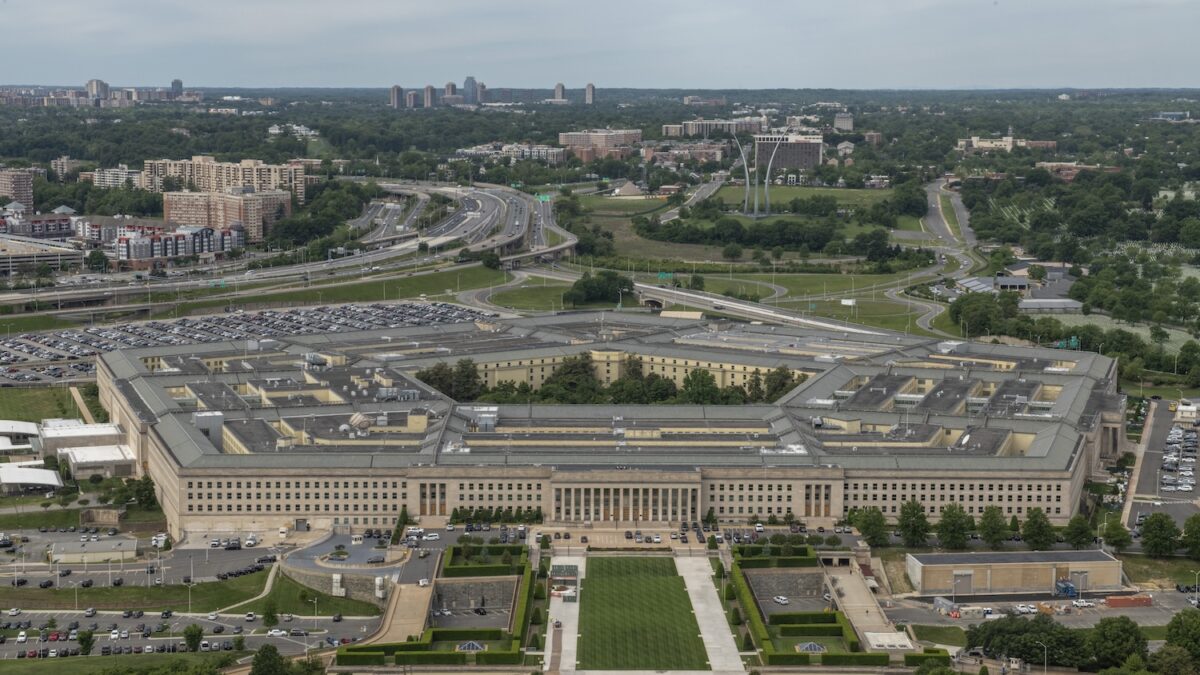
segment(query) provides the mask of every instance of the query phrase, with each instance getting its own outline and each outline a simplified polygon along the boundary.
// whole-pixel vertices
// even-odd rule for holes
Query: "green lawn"
[[[853,206],[869,206],[890,197],[894,191],[890,189],[851,189],[792,186],[772,186],[770,191],[773,206],[786,203],[797,197],[804,198],[815,196],[833,196],[841,204]],[[716,195],[724,200],[726,204],[741,204],[744,196],[744,186],[726,186],[719,189]],[[751,202],[753,202],[753,192],[751,192]],[[760,204],[764,201],[760,194]]]
[[[1141,555],[1123,554],[1119,556],[1123,564],[1124,571],[1134,584],[1157,584],[1161,586],[1173,588],[1175,584],[1182,584],[1191,585],[1195,583],[1195,575],[1196,563],[1185,558],[1174,558],[1156,559]]]
[[[962,236],[958,221],[956,212],[949,197],[945,195],[939,195],[942,214],[954,237],[961,240]]]
[[[966,635],[964,630],[957,626],[913,625],[912,628],[918,640],[932,642],[938,644],[964,647],[966,643]]]
[[[314,610],[312,599],[317,598],[316,611],[319,616],[330,616],[334,614],[341,614],[345,616],[377,616],[381,611],[375,604],[346,598],[335,597],[302,585],[283,574],[278,574],[270,592],[266,597],[238,607],[238,612],[254,612],[262,614],[268,600],[274,600],[277,612],[312,617]],[[308,602],[301,602],[301,593],[306,593]]]
[[[302,305],[335,304],[354,302],[375,302],[418,297],[423,294],[432,296],[444,294],[447,289],[454,292],[504,283],[508,276],[506,272],[476,265],[471,267],[391,280],[379,280],[314,289],[302,289],[291,291],[187,303],[180,304],[180,310],[184,312],[228,306],[255,305]],[[159,316],[168,316],[172,314],[172,309],[164,307]]]
[[[543,286],[539,281],[531,280],[522,286],[497,292],[491,296],[490,302],[497,305],[523,311],[559,311],[565,308],[562,303],[562,295],[570,288],[569,284],[548,282]],[[593,303],[582,306],[567,306],[566,309],[585,308],[607,308],[614,307],[616,303]],[[630,302],[636,305],[636,298],[631,297]]]
[[[37,504],[24,513],[0,514],[0,531],[10,529],[48,527],[67,527],[79,525],[79,509],[63,509],[43,510]]]
[[[78,415],[78,410],[67,388],[42,386],[34,388],[0,388],[0,419],[39,422],[46,418],[65,417],[74,417]]]
[[[138,582],[145,583],[144,567],[125,571],[123,578],[127,585],[115,588],[106,586],[78,590],[78,608],[92,607],[103,610],[141,609],[147,611],[173,610],[184,613],[188,608],[188,588],[181,585],[150,587],[132,585]],[[253,597],[261,592],[267,578],[267,571],[221,581],[196,584],[191,590],[192,612],[207,612],[219,609]],[[75,591],[71,587],[47,589],[25,587],[17,588],[6,585],[0,587],[0,606],[30,609],[72,609],[76,608]],[[85,573],[81,566],[74,566],[75,573],[64,581],[76,581],[89,577],[106,582],[107,573],[105,565],[95,564]]]
[[[598,195],[579,195],[581,206],[595,213],[616,214],[630,216],[658,211],[667,209],[666,200],[652,198],[648,199],[636,199],[616,198]]]
[[[864,289],[888,287],[905,283],[911,275],[907,273],[885,274],[874,275],[870,274],[832,274],[759,274],[733,275],[733,279],[742,278],[748,280],[774,284],[788,288],[788,297],[801,296],[819,296],[826,293],[837,294],[860,291]],[[717,275],[705,275],[705,282],[716,279]]]
[[[858,298],[855,306],[842,306],[839,300],[810,302],[792,309],[804,310],[813,316],[829,318],[838,321],[864,325],[914,334],[926,334],[917,324],[917,318],[923,314],[920,308],[892,301],[879,294],[880,300],[873,300]]]
[[[36,314],[17,316],[10,314],[0,315],[0,327],[6,336],[25,332],[49,330],[74,327],[80,325],[76,322],[60,318],[54,315]],[[54,302],[38,302],[35,306],[42,310],[48,310],[55,309]]]
[[[578,654],[578,669],[708,670],[706,654],[683,579],[677,575],[673,560],[661,558],[601,558],[589,559],[581,590],[580,631]]]
[[[50,671],[58,675],[97,675],[111,673],[171,672],[176,673],[211,672],[231,664],[238,659],[247,656],[250,652],[231,652],[105,656],[81,657],[55,660],[52,668],[48,668],[44,661],[38,659],[26,660],[6,659],[0,660],[0,675],[44,675]],[[100,648],[98,643],[93,653],[98,656]]]

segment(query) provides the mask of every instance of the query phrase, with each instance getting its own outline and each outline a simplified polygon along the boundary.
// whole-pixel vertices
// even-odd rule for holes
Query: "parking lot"
[[[94,364],[89,360],[98,354],[127,348],[214,343],[226,340],[248,340],[320,333],[356,331],[384,328],[470,322],[493,315],[481,311],[441,302],[428,303],[404,302],[344,305],[233,313],[163,321],[151,321],[7,336],[0,344],[0,380],[24,383],[51,381],[94,376]]]
[[[1133,501],[1127,526],[1136,537],[1139,533],[1140,520],[1155,512],[1167,513],[1181,526],[1190,516],[1200,512],[1194,501],[1196,494],[1194,471],[1198,441],[1193,428],[1176,427],[1172,422],[1173,416],[1166,401],[1158,401],[1154,411],[1146,420],[1148,435],[1145,439],[1146,446],[1141,461],[1136,489],[1131,497]]]
[[[144,653],[149,649],[156,653],[187,650],[182,638],[182,630],[193,623],[204,628],[205,651],[232,650],[236,636],[242,636],[249,650],[270,642],[283,653],[301,653],[305,648],[354,641],[374,630],[380,619],[334,621],[329,617],[314,619],[282,615],[276,630],[286,634],[270,636],[260,617],[248,621],[245,614],[172,614],[165,617],[159,612],[127,615],[120,612],[98,612],[90,616],[83,612],[49,612],[24,610],[12,617],[7,609],[0,621],[0,659],[50,658],[51,649],[59,659],[65,649],[70,656],[79,656],[77,635],[72,639],[71,631],[92,630],[95,640],[91,658],[101,658],[108,653]],[[25,634],[24,641],[19,637],[22,630]]]

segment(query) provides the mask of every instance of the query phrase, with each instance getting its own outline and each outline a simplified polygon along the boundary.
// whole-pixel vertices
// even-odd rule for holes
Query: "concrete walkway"
[[[683,577],[706,650],[710,667],[713,671],[743,671],[743,665],[720,599],[712,580],[713,569],[707,557],[675,557],[677,572]]]
[[[561,630],[553,630],[554,642],[553,649],[549,651],[549,658],[544,658],[545,670],[559,672],[574,672],[578,663],[577,650],[579,631],[579,602],[564,602],[562,598],[551,596],[549,607],[549,620],[552,624],[556,620],[561,622]],[[551,558],[551,565],[575,565],[578,569],[578,579],[581,584],[586,572],[586,557],[555,556]],[[585,601],[581,595],[576,598],[580,601]]]
[[[864,634],[870,632],[894,632],[894,628],[880,607],[875,597],[856,567],[846,566],[844,567],[827,567],[826,572],[835,589],[840,590],[835,599],[838,607],[850,620],[861,639],[865,640]]]
[[[392,584],[391,589],[392,597],[389,602],[384,619],[384,624],[371,642],[387,643],[408,641],[409,636],[420,636],[425,630],[433,589],[432,585],[423,587],[413,584]]]
[[[85,402],[77,386],[72,386],[68,389],[85,423],[90,424],[94,424],[95,420],[89,408]]]

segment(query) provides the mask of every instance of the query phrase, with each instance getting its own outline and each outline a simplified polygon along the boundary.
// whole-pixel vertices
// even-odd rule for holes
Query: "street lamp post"
[[[1044,661],[1044,667],[1043,671],[1044,673],[1048,671],[1048,649],[1045,643],[1039,641],[1035,641],[1035,643],[1043,647]]]
[[[1193,606],[1200,606],[1200,570],[1194,570],[1193,573],[1195,576],[1193,590]]]

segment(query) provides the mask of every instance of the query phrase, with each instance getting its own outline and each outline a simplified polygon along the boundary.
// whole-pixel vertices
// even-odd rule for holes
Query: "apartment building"
[[[33,172],[25,169],[0,168],[0,205],[12,201],[17,202],[32,210],[34,206],[33,183]]]
[[[194,256],[208,260],[246,245],[245,236],[239,223],[231,227],[223,228],[184,226],[169,231],[164,228],[142,228],[136,231],[127,230],[120,233],[113,244],[117,259],[122,266],[131,269],[150,269],[176,258]]]
[[[840,112],[835,114],[833,123],[833,127],[836,131],[845,132],[852,132],[854,128],[854,115],[848,112]]]
[[[250,187],[240,187],[218,192],[164,192],[164,220],[172,223],[222,230],[239,223],[243,226],[247,243],[257,243],[262,241],[269,229],[276,221],[291,214],[291,193],[284,190],[273,190],[257,191]]]
[[[596,129],[580,131],[559,133],[559,144],[568,148],[609,148],[640,143],[642,139],[642,133],[640,129]]]
[[[699,119],[686,121],[680,124],[671,124],[663,125],[661,131],[664,137],[705,136],[719,133],[731,135],[741,133],[757,133],[765,131],[768,127],[768,120],[764,117],[743,117],[734,119]]]
[[[390,89],[389,106],[394,109],[398,109],[402,107],[404,103],[404,91],[402,87],[398,85],[394,85]]]
[[[770,164],[772,171],[779,169],[805,170],[815,168],[823,162],[824,139],[819,135],[775,134],[755,134],[754,138],[755,146],[756,168],[765,171]]]
[[[584,105],[593,105],[595,102],[595,87],[593,83],[588,83],[585,88],[584,95]]]
[[[219,162],[210,156],[195,156],[188,160],[147,160],[144,165],[143,178],[146,189],[161,191],[162,179],[172,177],[180,180],[183,185],[194,185],[197,190],[203,192],[224,192],[232,188],[250,187],[259,192],[285,190],[293,193],[300,204],[305,202],[305,174],[303,166],[266,164],[260,160],[244,159],[239,162]]]
[[[86,163],[80,160],[73,159],[65,155],[50,161],[51,168],[61,182],[67,174],[77,171]]]
[[[127,165],[122,164],[114,168],[106,168],[96,169],[90,173],[90,179],[95,187],[103,189],[117,189],[129,186],[141,189],[146,189],[145,174],[141,171],[129,169]],[[85,179],[81,173],[81,180]]]

